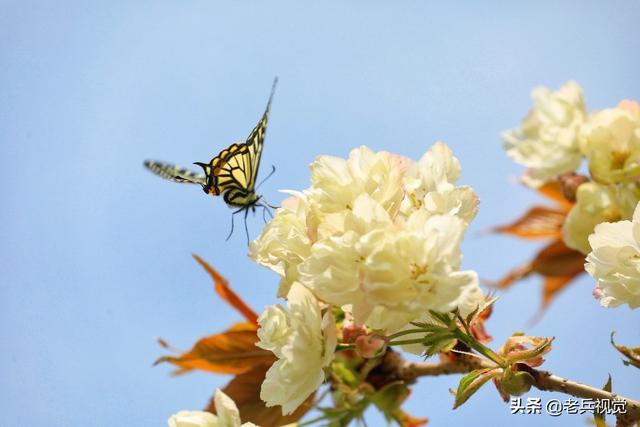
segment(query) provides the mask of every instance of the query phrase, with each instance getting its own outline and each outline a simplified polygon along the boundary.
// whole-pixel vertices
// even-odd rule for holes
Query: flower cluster
[[[530,185],[536,187],[555,178],[564,173],[576,170],[580,166],[581,156],[578,139],[579,131],[587,116],[582,90],[576,82],[569,82],[555,92],[545,87],[535,88],[532,92],[534,106],[524,119],[520,128],[507,131],[503,134],[507,154],[515,161],[527,167],[528,171],[524,178],[525,182]]]
[[[602,306],[607,307],[616,307],[626,303],[633,309],[640,307],[640,202],[636,208],[631,221],[625,220],[612,223],[601,223],[595,227],[595,233],[588,238],[593,251],[587,256],[585,268],[590,275],[598,282],[593,295],[599,299]]]
[[[588,239],[597,223],[629,219],[636,204],[640,199],[640,104],[632,101],[622,101],[618,106],[589,114],[586,110],[581,87],[574,82],[569,82],[555,92],[543,87],[535,89],[532,94],[534,106],[523,121],[520,128],[508,131],[503,134],[508,155],[517,162],[528,168],[523,180],[526,184],[535,187],[557,180],[564,174],[575,172],[581,167],[582,159],[586,159],[591,180],[579,186],[575,195],[575,205],[567,217],[563,230],[563,239],[568,246],[585,254],[591,250]]]
[[[483,300],[475,271],[460,271],[461,257],[460,245],[467,227],[476,214],[478,199],[470,187],[454,185],[460,176],[460,164],[445,143],[435,143],[418,162],[386,152],[373,152],[365,146],[353,150],[347,159],[321,155],[311,166],[311,187],[302,192],[293,192],[250,248],[250,255],[256,262],[273,270],[281,277],[279,295],[288,299],[289,311],[277,306],[270,307],[260,316],[259,346],[272,351],[278,360],[268,372],[262,387],[262,398],[270,405],[282,405],[284,413],[290,413],[321,384],[324,378],[323,369],[332,361],[335,344],[335,326],[330,315],[332,309],[340,309],[358,326],[384,334],[402,330],[412,321],[423,319],[428,311],[447,312],[457,308],[463,313],[473,311]]]
[[[325,378],[323,369],[331,363],[336,345],[336,326],[330,311],[321,316],[320,305],[311,292],[298,283],[293,283],[287,295],[288,312],[278,305],[269,306],[258,319],[260,326],[257,334],[260,340],[256,345],[274,353],[279,358],[268,370],[262,386],[260,397],[268,406],[281,405],[283,414],[290,414],[313,392],[321,385]]]

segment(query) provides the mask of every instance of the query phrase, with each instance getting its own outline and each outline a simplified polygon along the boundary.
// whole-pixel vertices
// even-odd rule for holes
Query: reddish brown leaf
[[[554,240],[540,251],[532,261],[514,269],[494,285],[500,288],[506,288],[535,272],[544,277],[542,310],[546,307],[557,293],[566,286],[578,275],[584,270],[584,256],[579,252],[569,248],[562,242],[562,227],[567,214],[574,204],[565,197],[561,183],[556,181],[544,185],[538,189],[538,193],[558,203],[555,209],[539,206],[535,206],[528,210],[522,217],[511,224],[497,227],[496,231],[527,239],[553,238]]]
[[[542,356],[551,350],[551,344],[555,338],[538,337],[528,336],[519,333],[513,335],[507,339],[505,343],[499,350],[499,354],[512,364],[515,363],[522,363],[530,367],[536,367],[541,365],[544,361]]]
[[[544,282],[543,289],[542,307],[543,309],[551,303],[556,294],[566,287],[579,273],[572,275],[564,276],[546,277]]]
[[[519,280],[523,279],[533,272],[532,268],[531,263],[527,263],[516,268],[512,270],[505,276],[497,282],[488,282],[492,285],[496,287],[501,289],[505,289],[509,287],[514,283]]]
[[[573,249],[567,247],[561,239],[554,241],[545,247],[537,254],[532,263],[532,270],[544,276],[574,276],[578,273],[584,270],[585,256],[581,253]]]
[[[288,416],[282,416],[282,410],[280,406],[266,407],[264,403],[260,398],[260,391],[266,372],[269,367],[263,365],[236,376],[222,391],[232,398],[238,407],[241,418],[243,422],[251,422],[262,427],[275,427],[284,425],[295,422],[304,416],[312,407],[315,397],[315,393],[308,397],[298,409]],[[211,412],[215,413],[214,401],[212,398],[205,410]]]
[[[554,209],[542,206],[534,206],[526,212],[523,216],[512,223],[507,225],[496,227],[494,231],[512,235],[522,238],[532,239],[557,238],[561,236],[562,226],[566,216],[566,211]]]
[[[574,204],[565,198],[561,184],[557,181],[553,181],[555,182],[550,182],[538,188],[538,192],[542,195],[556,202],[562,210],[563,209],[566,213],[570,210],[573,205]]]
[[[395,416],[396,419],[399,423],[401,427],[420,427],[428,424],[428,418],[417,418],[402,410],[399,410]]]
[[[155,363],[168,362],[180,367],[174,374],[182,374],[195,369],[224,374],[238,374],[246,372],[258,365],[269,366],[275,361],[273,354],[254,345],[258,340],[255,323],[237,323],[226,332],[209,336],[198,341],[191,350],[177,357],[165,356],[158,359]]]
[[[523,265],[513,270],[495,284],[499,288],[507,288],[516,282],[528,276],[533,273],[537,273],[544,279],[543,286],[543,291],[541,308],[535,318],[537,320],[556,295],[584,271],[585,256],[581,253],[567,247],[561,239],[557,239],[545,247],[537,254],[532,262]]]
[[[486,330],[485,323],[491,315],[493,310],[493,304],[490,304],[481,312],[473,319],[469,326],[475,339],[482,343],[486,343],[491,342],[492,338]]]
[[[258,316],[236,293],[232,291],[227,280],[201,258],[197,254],[192,254],[195,260],[208,272],[215,284],[215,291],[219,296],[242,314],[249,322],[256,323]]]
[[[569,285],[576,277],[580,275],[581,271],[574,274],[565,276],[543,276],[544,278],[542,293],[542,302],[538,311],[529,321],[530,325],[537,323],[540,319],[548,306],[560,291]]]

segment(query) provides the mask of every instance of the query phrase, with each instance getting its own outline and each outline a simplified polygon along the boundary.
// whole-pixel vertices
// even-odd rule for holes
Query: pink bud
[[[364,358],[370,358],[374,357],[379,354],[386,345],[386,341],[383,337],[375,335],[361,335],[356,338],[355,342],[356,346],[356,350],[359,355]]]
[[[601,288],[597,287],[593,289],[592,294],[594,297],[594,298],[599,300],[600,299],[604,296],[604,294]]]
[[[347,343],[351,343],[355,341],[357,337],[368,334],[365,327],[356,325],[353,321],[351,316],[347,316],[343,322],[342,327],[342,342]]]

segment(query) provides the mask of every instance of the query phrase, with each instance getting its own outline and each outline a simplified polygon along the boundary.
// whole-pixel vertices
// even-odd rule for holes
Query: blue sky
[[[462,183],[472,185],[481,198],[480,211],[464,243],[464,267],[477,270],[482,278],[495,279],[531,255],[538,245],[480,233],[493,225],[510,220],[539,199],[515,181],[521,170],[503,154],[499,133],[517,124],[530,106],[529,91],[539,83],[554,87],[574,78],[584,87],[589,110],[604,108],[626,98],[639,99],[640,3],[632,1],[518,2],[263,2],[169,1],[56,2],[0,0],[0,155],[3,160],[0,226],[0,410],[5,425],[106,426],[160,426],[176,410],[201,407],[228,378],[199,373],[171,379],[169,366],[150,367],[163,352],[154,340],[159,335],[185,349],[200,337],[221,330],[240,317],[212,294],[210,280],[189,256],[194,251],[213,264],[257,311],[274,302],[278,277],[248,260],[243,232],[224,242],[230,223],[230,209],[197,188],[163,182],[142,169],[142,159],[157,158],[185,164],[207,160],[233,141],[244,138],[262,113],[274,75],[280,76],[262,163],[277,166],[277,173],[261,188],[271,202],[280,201],[279,188],[302,189],[308,185],[308,164],[319,154],[345,155],[360,144],[417,158],[437,139],[449,143],[463,165]],[[515,330],[557,338],[545,366],[557,374],[600,386],[611,372],[615,391],[639,398],[638,373],[624,367],[608,342],[609,332],[616,329],[619,341],[639,344],[638,315],[625,308],[604,311],[591,298],[593,283],[585,278],[560,295],[539,324],[529,328],[526,322],[539,306],[540,285],[534,278],[503,294],[488,326],[498,345]],[[460,424],[487,417],[492,425],[540,425],[542,416],[512,416],[489,386],[454,412],[448,389],[456,386],[457,377],[427,378],[416,386],[406,408],[417,415],[430,417],[433,426]],[[545,425],[584,425],[584,415],[544,419]],[[262,219],[250,220],[251,234],[258,234]],[[565,397],[531,391],[530,397]]]

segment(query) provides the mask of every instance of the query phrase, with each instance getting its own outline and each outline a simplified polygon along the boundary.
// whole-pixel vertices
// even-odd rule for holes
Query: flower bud
[[[356,350],[359,355],[364,358],[371,358],[383,352],[383,351],[386,346],[386,342],[385,338],[377,335],[361,335],[356,338],[355,342],[356,346]]]
[[[505,369],[500,381],[500,389],[504,392],[512,396],[520,396],[529,391],[535,381],[532,375],[524,371],[515,371],[512,369]]]
[[[342,342],[347,343],[351,343],[355,342],[358,337],[362,336],[367,334],[367,329],[363,326],[359,326],[355,324],[351,318],[347,317],[342,324]]]
[[[567,200],[571,202],[576,202],[576,195],[578,187],[582,184],[589,181],[589,178],[586,176],[577,174],[573,172],[569,172],[564,174],[559,177],[559,181],[561,186],[562,193]]]

